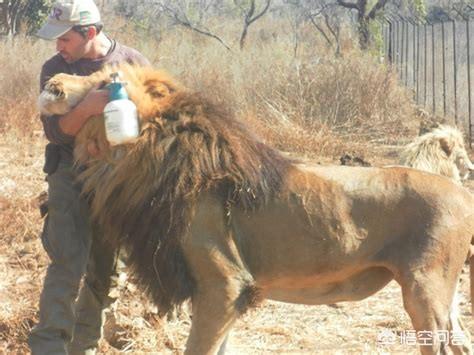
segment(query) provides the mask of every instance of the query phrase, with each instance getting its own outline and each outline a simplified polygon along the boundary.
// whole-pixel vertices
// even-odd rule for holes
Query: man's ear
[[[90,40],[94,39],[97,35],[97,30],[95,26],[90,26],[88,29],[87,35],[87,39]]]

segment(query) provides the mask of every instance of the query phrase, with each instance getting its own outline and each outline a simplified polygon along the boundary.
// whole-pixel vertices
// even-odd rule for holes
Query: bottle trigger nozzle
[[[118,72],[114,72],[110,74],[110,78],[111,78],[113,82],[119,82],[120,77],[120,73]]]

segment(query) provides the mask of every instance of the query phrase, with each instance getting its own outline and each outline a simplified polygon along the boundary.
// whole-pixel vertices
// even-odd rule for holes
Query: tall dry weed
[[[350,149],[350,144],[354,143],[354,136],[347,146],[347,132],[361,132],[361,140],[366,140],[368,132],[382,137],[388,130],[392,134],[403,135],[407,127],[411,127],[414,116],[414,107],[409,92],[398,83],[395,73],[387,65],[379,63],[377,58],[348,46],[342,47],[342,56],[337,57],[323,45],[313,42],[299,43],[298,56],[294,56],[294,44],[289,36],[268,39],[256,38],[254,43],[243,51],[236,50],[228,51],[216,41],[206,40],[191,32],[175,31],[162,39],[158,46],[159,59],[157,64],[169,70],[177,76],[188,86],[206,93],[222,104],[231,106],[245,119],[252,123],[256,130],[281,149],[290,150],[311,155],[332,155]],[[199,37],[199,46],[195,45],[195,39]]]
[[[0,118],[0,132],[5,132],[21,136],[25,135],[27,136],[41,129],[40,121],[37,113],[36,104],[36,100],[39,89],[39,77],[41,66],[46,59],[52,54],[52,47],[49,43],[32,38],[18,37],[13,40],[0,40]]]

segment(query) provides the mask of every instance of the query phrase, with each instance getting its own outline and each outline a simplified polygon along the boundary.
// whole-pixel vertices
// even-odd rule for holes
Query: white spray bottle
[[[139,125],[136,105],[130,100],[124,86],[124,83],[119,81],[119,72],[111,73],[112,82],[106,86],[109,91],[109,103],[105,106],[104,111],[106,138],[111,145],[116,145],[126,143],[131,141],[139,136]]]

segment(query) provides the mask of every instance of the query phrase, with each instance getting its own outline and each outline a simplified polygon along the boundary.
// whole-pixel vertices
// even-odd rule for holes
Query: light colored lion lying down
[[[456,353],[471,353],[470,335],[459,319],[454,296],[463,264],[469,256],[474,232],[474,197],[465,189],[444,177],[401,167],[382,168],[333,166],[325,167],[293,161],[260,141],[226,108],[201,95],[182,90],[169,78],[152,69],[122,68],[130,96],[137,104],[141,119],[141,135],[134,143],[110,148],[103,141],[103,119],[90,120],[76,139],[78,158],[86,158],[87,168],[81,175],[85,193],[93,193],[92,214],[103,227],[107,238],[128,248],[131,264],[138,281],[164,312],[188,298],[192,299],[192,325],[186,348],[187,354],[215,354],[222,348],[229,330],[241,314],[264,298],[294,303],[313,305],[359,300],[374,294],[394,278],[402,288],[403,303],[416,331],[457,331],[461,341],[454,344],[434,339],[433,344],[419,347],[424,354],[436,354],[449,348]],[[88,78],[59,75],[51,79],[42,95],[41,108],[69,110],[92,87],[107,76],[99,74]],[[110,151],[97,158],[84,156],[84,148],[92,138]]]
[[[460,130],[454,127],[446,125],[441,125],[428,132],[419,136],[411,143],[406,146],[401,153],[400,162],[403,165],[430,172],[446,176],[453,179],[458,182],[469,178],[470,174],[474,171],[474,165],[470,160],[465,148],[463,136]]]

